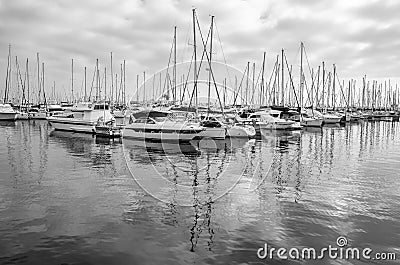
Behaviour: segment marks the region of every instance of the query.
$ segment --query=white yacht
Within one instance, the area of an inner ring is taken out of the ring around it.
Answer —
[[[323,122],[323,118],[314,115],[314,111],[310,109],[306,109],[308,110],[302,110],[300,117],[300,124],[304,127],[322,127]]]
[[[342,117],[339,116],[334,114],[326,113],[321,113],[321,112],[316,110],[308,110],[308,114],[311,111],[314,115],[314,117],[321,118],[322,118],[324,124],[329,124],[340,123]]]
[[[13,109],[11,105],[6,103],[5,104],[1,104],[0,102],[0,120],[15,120],[17,117],[18,112]]]
[[[234,124],[230,126],[228,124],[227,128],[227,132],[226,133],[228,138],[252,138],[256,136],[256,131],[254,127],[249,125],[241,124]]]
[[[79,111],[75,111],[67,110],[61,114],[57,114],[47,118],[47,119],[51,126],[53,126],[55,130],[59,130],[90,133],[95,133],[95,127],[98,121],[100,120],[105,122],[114,120],[109,108],[108,104],[100,103],[89,105],[92,107]]]
[[[257,129],[268,129],[285,130],[291,130],[296,121],[288,120],[281,118],[281,114],[282,112],[278,110],[274,110],[270,109],[271,110],[266,110],[258,111],[254,113],[250,114],[248,118],[241,121],[243,124],[247,124],[252,125]]]
[[[48,107],[48,116],[59,115],[63,113],[64,112],[64,108],[61,105],[57,104],[49,104]]]
[[[29,117],[31,119],[46,119],[47,117],[46,105],[44,104],[37,104],[39,105],[31,106],[28,111]]]
[[[199,124],[197,125],[201,126],[204,130],[200,132],[197,138],[209,138],[218,140],[222,140],[226,138],[227,130],[226,126],[219,120],[216,117],[212,116],[204,117],[203,116]]]
[[[256,136],[256,130],[252,125],[248,125],[240,123],[238,121],[237,115],[231,114],[227,114],[226,117],[226,125],[227,129],[226,133],[226,137],[233,138],[252,138]]]
[[[134,121],[124,127],[123,134],[123,138],[127,138],[147,140],[158,141],[189,141],[198,136],[198,134],[205,130],[199,126],[183,121],[175,120],[168,116],[168,112],[148,111],[144,111],[137,114]]]

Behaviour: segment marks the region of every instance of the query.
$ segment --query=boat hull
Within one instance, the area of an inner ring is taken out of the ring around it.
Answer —
[[[233,138],[250,138],[255,136],[256,134],[256,130],[251,126],[241,126],[235,125],[227,129],[226,136],[226,137]]]
[[[323,117],[323,123],[326,124],[331,124],[340,123],[341,119],[341,117]]]
[[[162,131],[155,132],[155,130],[149,131],[142,130],[133,128],[126,126],[123,131],[122,136],[123,134],[123,138],[132,139],[136,139],[156,141],[190,141],[195,138],[198,134],[197,130],[192,133],[182,133],[176,132]]]
[[[8,120],[8,121],[12,120],[16,120],[17,114],[16,112],[1,112],[0,115],[0,120]]]
[[[304,127],[321,127],[323,122],[323,120],[321,119],[305,119],[301,120],[300,124]]]
[[[94,122],[89,121],[85,121],[74,119],[68,118],[64,118],[50,117],[52,118],[47,118],[48,121],[51,126],[56,130],[69,131],[76,132],[91,133],[95,133],[95,126]]]
[[[204,128],[206,129],[197,134],[196,138],[207,138],[216,139],[220,139],[222,140],[226,138],[226,129],[222,127],[219,127],[215,128]]]

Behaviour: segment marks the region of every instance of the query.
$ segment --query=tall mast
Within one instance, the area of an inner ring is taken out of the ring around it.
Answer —
[[[263,98],[264,92],[264,78],[265,66],[265,62],[266,52],[264,52],[263,55],[262,73],[261,80],[261,86],[260,99],[259,103],[261,107],[263,102],[264,96]]]
[[[192,9],[193,15],[193,38],[194,56],[194,86],[193,86],[195,94],[195,107],[197,113],[198,102],[197,85],[197,61],[196,44],[196,40],[195,19],[195,9]]]
[[[316,98],[317,102],[316,107],[320,106],[319,105],[319,91],[320,75],[320,68],[321,68],[319,64],[318,68],[317,79],[317,85]]]
[[[162,88],[162,74],[160,71],[159,76],[159,86],[161,97],[161,101],[164,94],[164,92]],[[182,104],[182,101],[181,102]]]
[[[322,104],[323,106],[321,107],[325,108],[325,96],[324,98],[325,94],[325,64],[326,63],[322,62]]]
[[[107,88],[106,84],[107,86],[106,80],[107,82],[106,75],[107,75],[106,70],[106,66],[104,69],[104,101],[106,101],[107,93],[106,86]]]
[[[301,47],[300,58],[301,62],[300,63],[300,89],[299,93],[300,97],[300,106],[303,107],[303,77],[304,77],[303,74],[303,42],[301,42]]]
[[[99,90],[99,74],[98,63],[98,59],[96,59],[96,101],[98,101],[99,97],[98,98]]]
[[[136,101],[139,102],[139,74],[137,74],[137,90]]]
[[[113,104],[113,93],[114,87],[112,79],[113,79],[113,57],[112,52],[110,53],[111,57],[110,67],[111,79],[111,94],[110,105]]]
[[[155,99],[155,74],[153,74],[152,90],[152,100],[154,103]]]
[[[6,82],[6,86],[4,92],[4,98],[3,103],[6,103],[8,100],[8,92],[10,84],[9,80],[11,79],[11,48],[11,44],[9,44],[8,58],[7,65]]]
[[[84,68],[84,100],[86,103],[87,99],[87,82],[86,69],[86,65]]]
[[[117,94],[118,88],[117,90],[118,86],[118,75],[116,72],[115,77],[115,98],[117,106],[118,104],[118,98]]]
[[[42,62],[42,82],[43,94],[45,107],[47,110],[47,104],[45,90],[45,81],[44,66],[44,62]]]
[[[285,91],[284,86],[284,49],[282,49],[281,60],[281,87],[282,91],[281,98],[281,105],[284,106],[284,95]]]
[[[40,104],[41,89],[40,80],[40,68],[39,57],[39,53],[37,53],[37,73],[38,89],[38,102],[39,100],[38,104]]]
[[[176,53],[177,49],[176,45],[177,41],[177,28],[175,25],[174,30],[174,58],[173,75],[173,100],[175,104],[176,98],[176,92],[177,94],[176,87],[177,83],[176,76]]]
[[[147,101],[146,100],[146,95],[145,84],[146,80],[145,76],[146,74],[144,70],[143,75],[143,91],[144,89],[143,102]]]
[[[312,68],[311,77],[311,95],[310,104],[313,109],[314,101],[314,85],[315,79],[314,72],[314,68]]]
[[[362,93],[361,104],[361,108],[364,109],[365,107],[365,97],[366,81],[366,76],[364,76],[363,79],[363,88]]]
[[[29,76],[29,67],[28,69],[29,62],[27,57],[26,62],[26,69],[27,85],[27,101],[28,105],[30,101],[30,91]]]
[[[210,107],[211,87],[211,76],[212,58],[212,52],[213,34],[213,28],[214,16],[211,16],[211,20],[210,35],[210,48],[209,53],[210,59],[209,57],[210,63],[209,67],[210,67],[209,71],[208,80],[208,115],[210,111]]]
[[[255,62],[253,62],[253,66],[252,81],[252,90],[251,103],[254,104],[254,98],[253,96],[255,92]]]
[[[332,98],[332,102],[333,110],[335,110],[336,97],[335,96],[336,91],[335,90],[335,85],[336,81],[335,83],[336,77],[335,79],[336,75],[336,66],[337,65],[333,64],[333,85]]]
[[[126,105],[126,62],[124,59],[123,64],[123,71],[124,79],[123,77],[124,82],[123,91],[123,105]]]
[[[73,79],[74,79],[73,74],[73,65],[74,61],[75,60],[71,59],[71,86],[72,100],[74,103],[74,94]]]
[[[226,85],[227,81],[225,77],[224,82],[224,89],[223,100],[223,104],[224,108],[226,104],[226,89],[227,89]]]
[[[247,72],[246,85],[245,100],[245,101],[248,106],[248,88],[249,74],[250,69],[249,71],[249,69],[250,65],[249,67],[249,62],[247,62]]]

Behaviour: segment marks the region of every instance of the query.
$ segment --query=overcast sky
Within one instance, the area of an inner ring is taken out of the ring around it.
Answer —
[[[127,83],[128,88],[136,86],[136,75],[145,71],[150,75],[167,66],[171,47],[174,25],[178,26],[178,61],[186,61],[191,59],[191,30],[192,8],[195,7],[204,32],[209,28],[210,15],[214,15],[218,32],[215,35],[215,40],[220,41],[224,51],[217,48],[215,58],[222,61],[224,54],[228,64],[243,70],[248,61],[256,63],[258,69],[261,65],[263,52],[267,51],[267,73],[271,71],[276,56],[284,47],[291,64],[298,67],[300,42],[304,41],[311,67],[317,67],[324,60],[329,68],[335,62],[340,77],[345,78],[353,77],[359,79],[365,74],[370,78],[399,78],[400,60],[400,1],[394,0],[377,1],[373,0],[280,0],[268,1],[264,0],[194,1],[164,0],[89,0],[83,1],[61,0],[0,0],[0,65],[1,91],[4,87],[8,50],[8,45],[11,44],[13,56],[18,55],[19,65],[24,65],[26,58],[30,59],[30,71],[35,72],[36,51],[40,53],[41,61],[45,62],[47,88],[55,81],[57,89],[69,90],[71,86],[71,59],[74,58],[75,76],[74,86],[79,90],[82,86],[84,65],[88,67],[88,73],[92,72],[97,57],[100,61],[102,69],[109,68],[111,50],[114,55],[114,68],[119,68],[122,60],[126,59]]]

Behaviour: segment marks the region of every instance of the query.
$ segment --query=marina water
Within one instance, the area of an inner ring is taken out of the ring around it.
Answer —
[[[259,260],[256,251],[266,243],[275,247],[314,247],[318,249],[336,244],[338,236],[345,236],[352,247],[369,247],[376,251],[400,253],[399,243],[400,225],[400,125],[394,122],[366,122],[316,129],[307,128],[299,132],[266,131],[261,139],[251,140],[198,141],[188,145],[179,146],[123,140],[103,140],[87,134],[54,132],[46,121],[0,122],[0,264],[289,264],[303,261]],[[307,261],[306,264],[361,264],[366,261],[325,260],[321,261]]]

